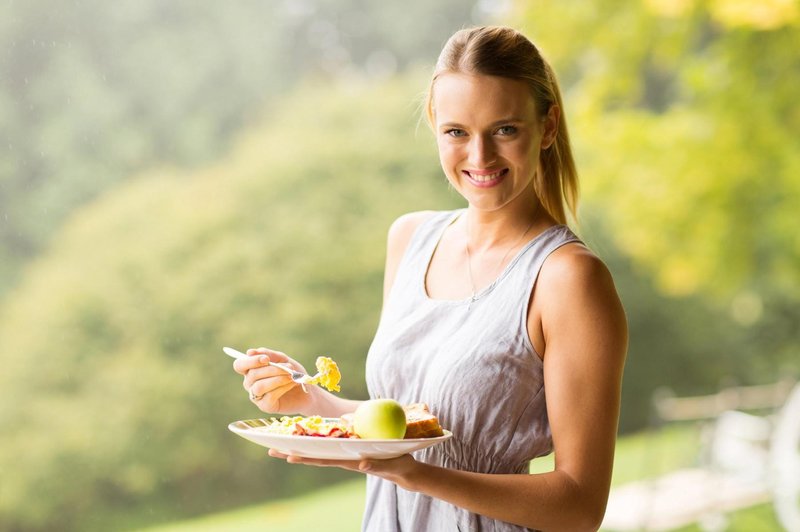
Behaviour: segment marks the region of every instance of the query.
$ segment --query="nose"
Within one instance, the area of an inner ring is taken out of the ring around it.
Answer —
[[[477,169],[490,167],[496,160],[496,147],[492,138],[481,135],[476,135],[471,138],[469,148],[468,161],[470,165]]]

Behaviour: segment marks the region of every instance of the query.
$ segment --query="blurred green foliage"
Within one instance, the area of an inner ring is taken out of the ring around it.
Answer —
[[[189,512],[251,499],[288,493],[336,474],[311,470],[295,472],[290,482],[279,464],[225,429],[228,422],[261,414],[250,403],[220,346],[232,344],[240,348],[265,344],[292,354],[311,368],[317,354],[327,354],[337,360],[343,372],[342,395],[364,398],[363,362],[380,309],[385,234],[393,218],[410,209],[456,206],[456,197],[444,186],[429,133],[413,134],[419,116],[412,97],[425,80],[418,74],[403,82],[345,84],[337,88],[298,88],[265,127],[249,132],[232,155],[199,172],[154,171],[141,176],[83,210],[62,229],[49,254],[31,266],[25,280],[7,299],[0,317],[0,353],[4,354],[0,387],[8,397],[25,397],[25,402],[4,402],[0,411],[0,432],[9,436],[0,448],[1,490],[0,522],[46,528],[56,515],[63,527],[86,529],[96,506],[122,509],[145,500]]]
[[[540,47],[559,73],[576,148],[584,197],[584,235],[612,266],[629,316],[631,341],[623,399],[623,428],[646,421],[650,393],[656,386],[669,386],[681,393],[705,393],[724,380],[746,383],[775,381],[785,374],[800,373],[800,243],[796,211],[800,201],[800,114],[795,95],[800,82],[800,8],[796,2],[763,2],[728,0],[651,0],[636,2],[567,0],[559,3],[517,2],[513,18]]]
[[[384,77],[419,61],[429,63],[445,38],[474,15],[460,0],[408,0],[399,5],[373,0],[285,0],[246,2],[127,0],[112,3],[90,0],[61,4],[43,0],[5,2],[0,15],[0,296],[13,285],[23,265],[47,246],[55,229],[71,212],[106,190],[154,165],[196,166],[208,163],[228,151],[236,132],[261,120],[265,104],[285,93],[299,80],[311,76],[325,84],[333,75]]]
[[[652,273],[660,290],[672,295],[705,294],[726,297],[768,297],[783,293],[800,296],[800,243],[794,210],[800,202],[800,112],[795,102],[796,87],[800,86],[800,7],[795,3],[727,0],[670,2],[658,0],[623,5],[615,0],[595,1],[590,8],[578,0],[522,9],[529,35],[540,43],[563,77],[585,175],[584,182],[588,201],[601,204],[610,232],[623,251]],[[582,39],[563,39],[565,24]],[[742,309],[739,315],[743,322],[756,317]]]
[[[422,59],[429,67],[445,37],[468,18],[459,2],[341,2],[169,3],[149,1],[108,4],[87,2],[63,9],[41,1],[15,4],[9,17],[0,17],[0,195],[0,457],[0,527],[4,530],[100,530],[128,528],[295,493],[350,476],[336,471],[289,467],[225,430],[229,421],[257,416],[220,346],[268,346],[284,350],[311,367],[317,354],[333,356],[343,370],[342,396],[364,397],[363,359],[379,318],[385,233],[394,217],[409,210],[453,208],[461,204],[441,175],[432,139],[419,118],[418,100],[428,73],[409,67]],[[797,13],[762,11],[757,20],[720,2],[565,2],[520,4],[512,17],[544,50],[560,74],[584,189],[581,236],[610,264],[630,320],[631,342],[623,395],[621,427],[625,432],[647,424],[652,390],[665,385],[689,394],[715,390],[722,378],[761,383],[798,369],[798,239],[792,206],[798,204],[798,113],[793,94],[799,77]]]

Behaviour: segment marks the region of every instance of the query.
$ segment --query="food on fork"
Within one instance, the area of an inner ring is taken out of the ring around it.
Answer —
[[[336,363],[329,357],[319,356],[316,361],[317,374],[310,378],[307,382],[309,384],[317,384],[331,391],[340,392],[339,383],[341,379],[341,373]]]

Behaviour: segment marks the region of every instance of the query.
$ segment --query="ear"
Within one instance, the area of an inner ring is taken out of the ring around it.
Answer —
[[[560,109],[558,105],[552,104],[549,109],[543,123],[544,129],[541,146],[541,149],[547,149],[553,144],[557,136],[560,119]]]

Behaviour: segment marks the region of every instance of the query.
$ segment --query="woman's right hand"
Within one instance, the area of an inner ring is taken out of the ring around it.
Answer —
[[[312,402],[311,394],[304,392],[301,386],[293,381],[287,372],[269,365],[270,361],[285,364],[296,370],[306,373],[302,365],[283,353],[262,347],[247,350],[248,357],[236,359],[233,364],[234,371],[244,376],[243,387],[247,391],[251,401],[261,410],[268,413],[296,413],[306,411]]]

